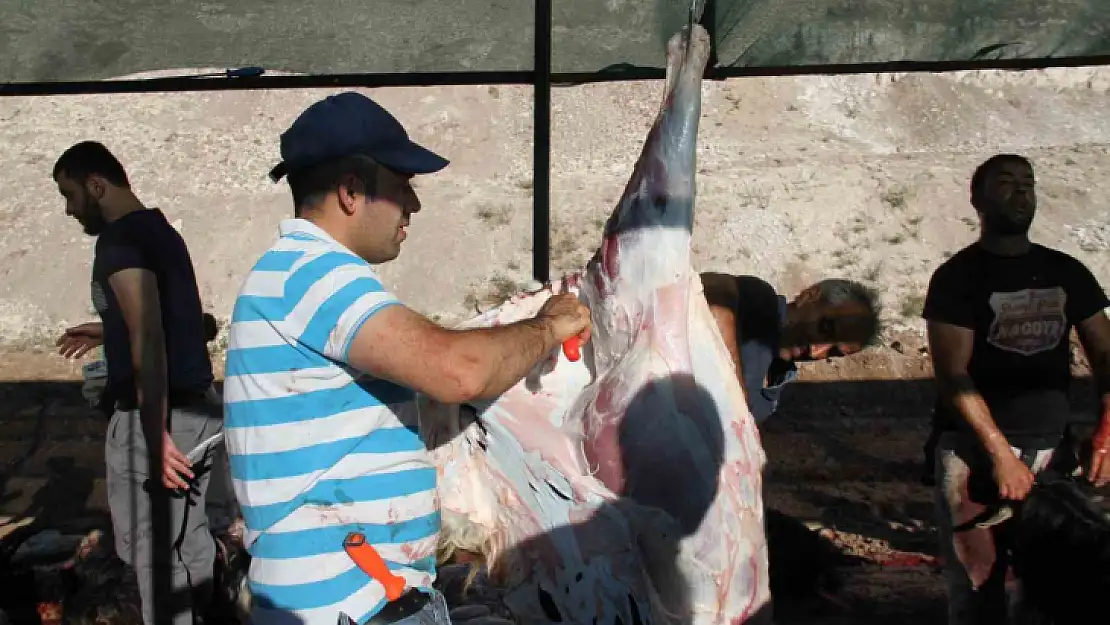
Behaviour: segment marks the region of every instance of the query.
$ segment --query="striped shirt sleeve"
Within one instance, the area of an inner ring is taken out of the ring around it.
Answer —
[[[352,255],[332,251],[311,262],[322,265],[322,275],[307,288],[292,312],[290,321],[303,329],[299,337],[300,342],[333,360],[348,363],[350,345],[358,331],[373,315],[386,307],[400,303],[397,297],[384,286],[369,264]]]

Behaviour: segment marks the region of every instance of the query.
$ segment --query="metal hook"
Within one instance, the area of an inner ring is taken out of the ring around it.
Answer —
[[[689,17],[689,28],[692,29],[693,25],[700,22],[705,8],[706,0],[692,0]]]

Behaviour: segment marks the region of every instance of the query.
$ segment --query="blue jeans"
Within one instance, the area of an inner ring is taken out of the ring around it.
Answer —
[[[451,625],[448,608],[444,596],[439,592],[433,589],[428,592],[431,596],[430,601],[418,612],[393,623],[393,625]],[[350,617],[340,612],[338,625],[359,625]]]

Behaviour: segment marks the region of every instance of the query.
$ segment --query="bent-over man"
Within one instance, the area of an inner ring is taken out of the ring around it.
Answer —
[[[855,353],[874,340],[878,330],[878,305],[874,294],[861,283],[843,279],[825,279],[803,290],[790,302],[768,283],[754,276],[704,272],[701,275],[705,296],[731,355],[746,396],[749,408],[758,425],[776,412],[783,388],[796,377],[796,362],[845,356]]]

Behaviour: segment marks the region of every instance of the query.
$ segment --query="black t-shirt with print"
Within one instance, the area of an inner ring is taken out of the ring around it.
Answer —
[[[92,273],[92,301],[102,320],[104,331],[104,348],[108,371],[107,395],[111,398],[133,404],[136,396],[129,332],[108,279],[117,272],[129,268],[146,268],[156,275],[165,338],[169,391],[172,399],[204,392],[213,382],[212,364],[207,349],[202,307],[193,266],[184,240],[158,209],[137,210],[106,225],[96,241]]]
[[[1069,334],[1073,326],[1110,305],[1107,296],[1093,275],[1081,262],[1062,252],[1034,244],[1028,253],[1014,257],[994,255],[975,243],[957,253],[935,270],[928,287],[923,318],[974,330],[975,339],[968,373],[989,407],[994,422],[1013,445],[1026,446],[1055,441],[1062,433],[1070,413],[1068,391],[1071,382]],[[937,412],[943,429],[967,428],[965,421],[938,401]]]

